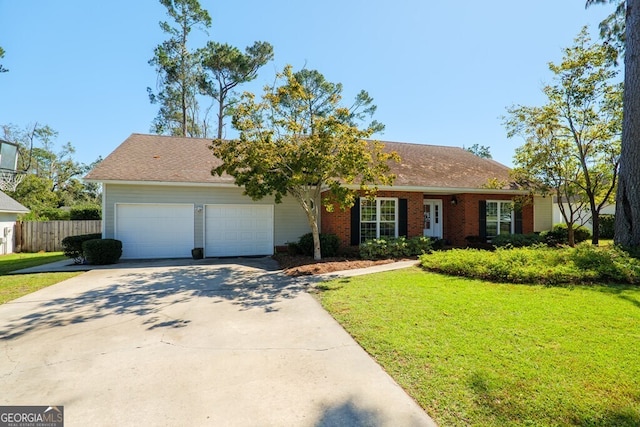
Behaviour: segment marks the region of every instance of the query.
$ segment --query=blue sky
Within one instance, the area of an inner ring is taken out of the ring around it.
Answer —
[[[262,69],[256,81],[242,88],[257,93],[287,64],[319,70],[330,81],[343,83],[345,100],[350,100],[361,89],[368,90],[378,108],[375,118],[386,125],[386,131],[376,138],[383,140],[468,147],[474,144],[489,146],[494,159],[511,166],[514,150],[523,141],[507,139],[501,118],[510,104],[542,105],[541,86],[552,79],[546,63],[561,60],[563,48],[570,46],[583,25],[589,25],[595,39],[598,23],[611,11],[603,5],[584,10],[585,0],[490,1],[378,0],[326,0],[313,2],[296,0],[236,0],[223,2],[200,0],[214,20],[208,36],[194,29],[193,47],[210,39],[244,48],[259,39],[273,44],[276,58]],[[59,132],[58,144],[70,142],[77,148],[75,158],[85,164],[110,153],[131,133],[148,133],[158,107],[149,103],[146,87],[156,88],[156,72],[148,63],[155,46],[165,38],[157,22],[167,19],[165,10],[157,0],[125,0],[95,1],[0,0],[0,45],[7,51],[1,63],[11,71],[0,75],[0,124],[47,124]]]

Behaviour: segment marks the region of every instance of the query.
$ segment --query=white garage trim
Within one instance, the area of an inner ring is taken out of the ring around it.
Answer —
[[[272,255],[274,248],[274,205],[249,204],[214,204],[205,206],[204,225],[205,257],[235,256]]]
[[[131,259],[158,258],[183,258],[191,256],[191,250],[194,246],[194,204],[136,203],[115,203],[115,238],[123,242],[123,253],[122,258]]]

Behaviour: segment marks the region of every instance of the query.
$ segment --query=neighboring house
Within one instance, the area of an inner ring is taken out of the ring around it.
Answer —
[[[6,254],[13,253],[14,249],[14,230],[18,215],[28,213],[30,209],[28,209],[18,202],[4,193],[0,191],[0,254]]]
[[[576,214],[577,219],[576,223],[587,228],[593,233],[593,226],[590,208],[586,203],[585,207]],[[557,196],[553,196],[552,215],[553,224],[566,223],[560,209]],[[615,215],[616,205],[614,204],[606,205],[600,210],[600,215]],[[564,205],[567,212],[569,207],[565,200]]]
[[[123,241],[123,258],[153,258],[190,257],[192,248],[203,247],[205,257],[256,255],[271,255],[276,247],[294,241],[310,230],[305,214],[293,198],[284,198],[282,203],[276,205],[272,197],[254,201],[235,185],[233,177],[212,175],[210,170],[221,162],[208,150],[211,140],[153,135],[133,134],[87,175],[86,181],[103,183],[103,236]],[[488,238],[498,233],[534,232],[551,228],[550,200],[537,197],[517,211],[513,210],[512,198],[528,194],[508,185],[498,189],[488,189],[488,183],[509,182],[508,168],[492,160],[482,159],[461,148],[388,142],[386,148],[398,152],[403,161],[391,165],[397,177],[394,186],[381,188],[375,201],[361,199],[348,211],[321,212],[321,231],[338,235],[343,245],[356,245],[368,238],[405,235],[409,237],[425,235],[443,238],[453,245],[464,246],[466,236],[483,236]]]

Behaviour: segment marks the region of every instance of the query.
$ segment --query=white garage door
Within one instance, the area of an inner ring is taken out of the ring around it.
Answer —
[[[191,250],[194,246],[194,206],[182,204],[117,204],[116,209],[116,227],[115,238],[123,242],[123,253],[122,258],[182,258],[191,256]]]
[[[271,255],[274,247],[273,238],[273,205],[206,205],[205,210],[205,255],[209,257],[230,256]]]

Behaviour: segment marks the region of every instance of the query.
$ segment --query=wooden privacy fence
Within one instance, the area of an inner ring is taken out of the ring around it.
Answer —
[[[97,233],[101,233],[101,220],[75,220],[73,221],[28,221],[16,223],[15,239],[16,251],[27,252],[36,252],[43,251],[47,252],[62,251],[62,247],[61,243],[62,239],[68,236]]]

